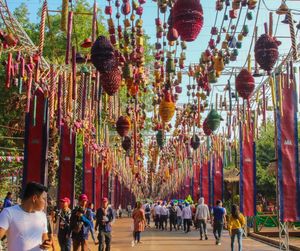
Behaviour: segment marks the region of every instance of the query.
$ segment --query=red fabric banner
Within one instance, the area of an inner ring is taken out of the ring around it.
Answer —
[[[109,173],[106,169],[104,172],[103,181],[102,193],[102,197],[107,197],[108,199],[109,195],[108,197],[109,193]]]
[[[223,200],[223,161],[222,157],[219,153],[215,153],[213,159],[213,166],[212,175],[213,183],[212,202],[214,203],[218,200]]]
[[[248,217],[256,215],[256,167],[255,154],[253,138],[253,131],[248,128],[248,124],[244,124],[242,127],[243,132],[241,136],[242,140],[242,149],[240,161],[241,161],[240,166],[240,209],[243,214]]]
[[[209,165],[207,160],[203,160],[201,168],[200,181],[200,191],[201,197],[203,197],[205,201],[206,204],[209,204],[210,195],[210,190],[209,173]]]
[[[277,108],[277,123],[278,133],[277,137],[278,141],[278,170],[279,192],[280,217],[281,221],[288,222],[294,222],[299,220],[297,213],[297,207],[300,204],[299,199],[299,181],[298,139],[297,124],[296,88],[294,83],[288,79],[287,75],[283,75],[281,95],[282,99],[282,112]],[[277,89],[281,87],[280,86],[277,80]]]
[[[75,169],[76,147],[76,134],[72,129],[72,132],[65,122],[62,126],[61,131],[60,152],[59,175],[58,198],[59,199],[66,197],[70,198],[71,202],[72,207],[74,202],[75,180]]]
[[[94,203],[93,199],[94,195],[93,197],[94,186],[92,160],[92,155],[90,151],[89,146],[84,146],[83,153],[83,176],[84,174],[83,181],[83,193],[85,193],[88,197],[88,199],[89,201]]]
[[[194,184],[193,189],[194,197],[193,199],[195,203],[197,203],[199,199],[200,195],[200,166],[199,164],[195,164],[194,167]]]
[[[102,180],[102,165],[100,162],[95,170],[95,202],[95,207],[96,209],[100,207],[101,199]]]
[[[32,96],[30,103],[30,111],[26,114],[25,135],[24,161],[23,176],[23,189],[29,181],[35,181],[47,185],[48,164],[47,160],[48,152],[49,126],[48,125],[48,104],[43,91],[41,88],[38,88]]]

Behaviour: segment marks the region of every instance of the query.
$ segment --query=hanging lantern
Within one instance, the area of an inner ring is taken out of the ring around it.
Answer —
[[[94,43],[91,50],[91,60],[96,69],[101,72],[110,71],[114,68],[115,68],[117,62],[112,44],[111,43],[107,38],[103,36],[99,36],[95,42]]]
[[[212,130],[208,127],[207,120],[207,118],[206,118],[203,123],[203,130],[205,134],[205,135],[210,136],[212,134]]]
[[[121,137],[127,136],[128,133],[131,127],[131,123],[129,118],[126,116],[120,116],[118,120],[117,121],[116,125],[116,129],[118,133]]]
[[[260,36],[255,45],[254,52],[255,50],[255,58],[257,62],[263,70],[270,72],[273,68],[279,56],[278,47],[281,43],[275,39],[267,34],[264,34]]]
[[[127,136],[125,136],[122,142],[122,147],[125,151],[129,151],[131,148],[131,138]]]
[[[198,149],[198,148],[200,145],[200,139],[197,135],[193,135],[190,142],[191,146],[194,150]]]
[[[249,99],[249,98],[253,92],[255,87],[255,81],[253,77],[249,72],[247,69],[242,69],[240,73],[238,75],[236,79],[236,89],[240,97],[241,97],[244,99]]]
[[[179,35],[178,36],[178,32],[174,27],[170,27],[172,28],[169,28],[167,36],[168,41],[172,42],[177,40]]]
[[[199,0],[177,0],[174,5],[172,10],[174,25],[174,27],[178,32],[181,37],[181,40],[190,42],[195,40],[200,32],[202,28],[203,24],[203,10]]]
[[[110,96],[114,95],[118,90],[121,84],[121,72],[118,67],[115,67],[113,70],[101,73],[100,76],[100,82],[103,87],[104,91]]]
[[[212,130],[213,131],[217,130],[220,125],[222,119],[220,115],[218,114],[216,110],[212,109],[209,113],[207,117],[207,122],[208,128]]]
[[[175,105],[171,98],[171,95],[167,92],[166,91],[164,99],[161,102],[159,108],[159,114],[163,122],[165,123],[169,122],[172,118],[175,112]]]
[[[159,130],[156,135],[156,138],[158,146],[161,148],[164,146],[165,142],[163,132],[162,130]]]

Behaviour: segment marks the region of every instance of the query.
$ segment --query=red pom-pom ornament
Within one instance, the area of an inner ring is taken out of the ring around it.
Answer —
[[[177,0],[174,5],[172,12],[173,17],[174,27],[178,32],[181,37],[181,40],[185,41],[190,42],[195,40],[199,34],[203,26],[203,10],[199,0]]]
[[[236,79],[236,89],[240,97],[241,97],[244,99],[249,99],[254,90],[255,86],[255,81],[253,77],[249,72],[247,69],[242,69]]]
[[[131,123],[129,118],[126,116],[120,116],[118,120],[117,121],[116,125],[116,129],[118,133],[121,137],[127,136],[128,133],[131,127]]]
[[[118,67],[116,67],[110,71],[105,72],[100,74],[100,82],[105,92],[110,96],[114,95],[118,90],[120,86],[121,82],[121,72]]]

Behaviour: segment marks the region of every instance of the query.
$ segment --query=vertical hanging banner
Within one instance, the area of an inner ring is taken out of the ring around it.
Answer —
[[[222,157],[220,153],[216,153],[213,155],[212,166],[212,201],[210,202],[214,203],[218,200],[223,200],[223,161]]]
[[[109,172],[108,170],[104,170],[103,180],[102,185],[103,185],[102,188],[102,197],[104,197],[108,198],[109,196]]]
[[[201,197],[203,197],[205,201],[205,203],[209,205],[210,203],[210,182],[209,178],[210,168],[209,163],[207,159],[204,159],[201,166],[200,177],[200,191]]]
[[[48,100],[45,95],[42,89],[38,88],[32,96],[30,102],[30,108],[29,113],[26,114],[25,131],[24,165],[23,172],[23,189],[29,181],[33,181],[41,183],[47,186],[48,164],[48,160],[47,162],[48,154],[49,128],[48,107]]]
[[[76,148],[76,133],[68,126],[66,122],[64,122],[61,128],[60,152],[59,167],[59,172],[58,195],[58,199],[66,197],[70,198],[72,207],[74,202],[75,182],[75,170]]]
[[[196,163],[195,165],[194,163],[194,178],[193,187],[194,195],[193,199],[195,203],[197,203],[199,199],[200,193],[199,194],[200,187],[200,183],[199,185],[200,179],[200,164]]]
[[[295,82],[290,80],[286,75],[282,75],[282,81],[276,81],[277,93],[278,101],[279,99],[281,104],[277,109],[276,118],[277,122],[278,166],[278,178],[279,198],[280,220],[283,222],[294,222],[300,219],[300,197],[299,170],[298,147],[298,133],[297,126],[298,128],[297,115],[297,99]]]
[[[99,208],[101,206],[100,204],[101,200],[102,178],[102,164],[100,161],[98,165],[95,169],[95,174],[94,178],[95,186],[95,208]]]
[[[253,130],[248,128],[248,124],[240,124],[240,209],[243,214],[248,217],[256,215],[256,161],[255,148],[255,144],[253,140]]]
[[[85,144],[83,148],[83,164],[82,162],[83,168],[83,194],[84,192],[87,196],[90,202],[94,203],[93,199],[94,191],[94,185],[93,172],[92,161],[91,157],[92,157],[90,149],[88,144]]]

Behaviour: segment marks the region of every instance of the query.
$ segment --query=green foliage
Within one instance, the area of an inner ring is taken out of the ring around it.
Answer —
[[[256,142],[256,148],[257,170],[257,192],[263,195],[268,198],[274,198],[276,194],[276,177],[270,174],[268,168],[270,161],[275,159],[275,127],[273,121],[268,121],[266,127],[267,128],[261,127],[259,132],[259,136]]]

